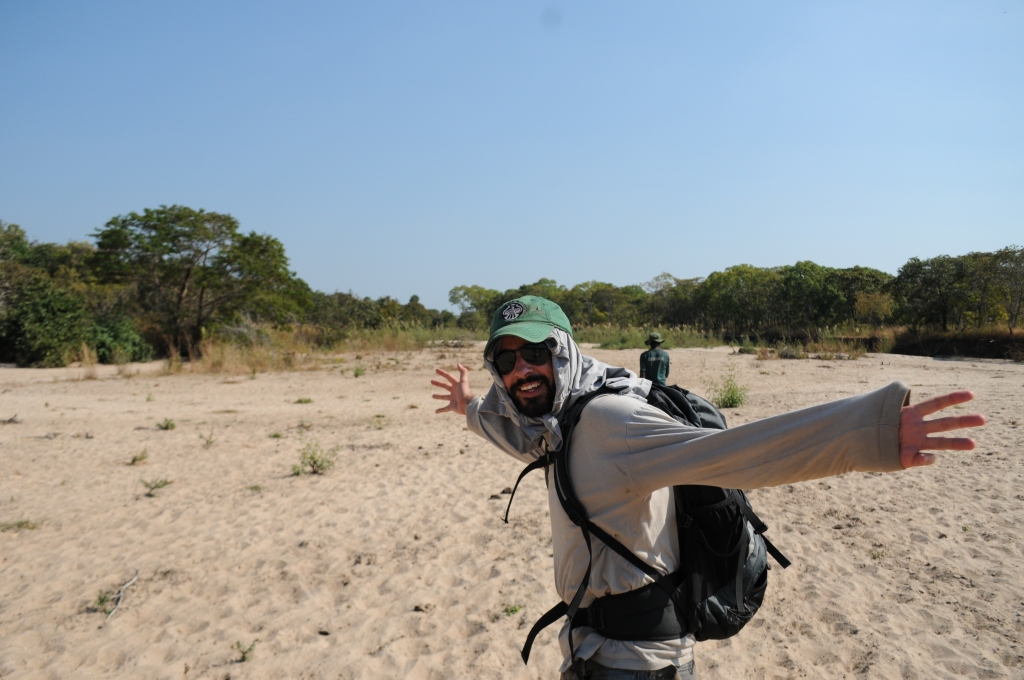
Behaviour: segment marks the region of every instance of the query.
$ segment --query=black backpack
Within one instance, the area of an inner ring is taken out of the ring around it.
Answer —
[[[699,641],[732,637],[749,621],[760,607],[767,589],[768,553],[785,569],[791,562],[762,535],[769,528],[758,518],[742,490],[687,484],[674,487],[680,556],[679,570],[663,576],[590,520],[575,493],[568,472],[569,443],[584,407],[596,396],[615,392],[609,389],[601,389],[580,398],[559,420],[563,440],[559,451],[549,452],[525,468],[518,478],[508,505],[523,477],[534,469],[553,467],[556,493],[566,514],[581,530],[592,559],[591,535],[655,580],[651,584],[630,592],[597,598],[588,608],[579,607],[590,581],[591,564],[571,603],[560,602],[539,619],[529,633],[521,655],[526,664],[537,633],[563,616],[571,618],[569,642],[574,665],[583,663],[576,660],[571,631],[580,626],[588,626],[607,638],[619,640],[672,640],[691,634]],[[678,387],[653,384],[647,402],[681,422],[697,427],[725,430],[727,426],[724,415],[703,398]],[[746,530],[748,521],[754,534]]]

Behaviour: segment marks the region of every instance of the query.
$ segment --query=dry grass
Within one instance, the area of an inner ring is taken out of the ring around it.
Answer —
[[[664,340],[662,348],[713,347],[725,344],[721,337],[707,334],[688,327],[624,328],[608,325],[597,325],[574,329],[574,339],[579,343],[596,343],[603,349],[648,348],[645,344],[650,332],[658,332]]]
[[[252,333],[246,335],[216,336],[201,343],[195,359],[187,364],[192,373],[226,374],[255,376],[259,373],[279,371],[314,370],[338,361],[336,354],[340,352],[392,352],[415,351],[432,345],[453,346],[465,346],[477,340],[477,336],[462,329],[407,329],[355,330],[348,333],[345,338],[329,347],[318,345],[315,336],[305,329],[284,330],[257,326]],[[171,357],[164,373],[175,373],[183,370],[182,362]],[[357,365],[353,371],[356,377],[366,372],[365,366]]]

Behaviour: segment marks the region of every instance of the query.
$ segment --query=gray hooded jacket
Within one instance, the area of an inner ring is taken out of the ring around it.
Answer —
[[[519,415],[491,361],[486,362],[495,382],[486,396],[473,399],[467,409],[467,427],[522,462],[531,462],[543,454],[545,445],[557,450],[562,440],[556,417],[576,399],[606,383],[620,392],[596,397],[583,412],[572,443],[568,466],[575,490],[591,520],[663,575],[679,568],[672,485],[693,484],[749,489],[786,484],[856,471],[900,471],[898,436],[900,410],[909,398],[909,388],[897,382],[871,392],[718,431],[688,427],[645,402],[651,384],[625,369],[612,367],[582,355],[570,336],[555,329],[546,342],[552,347],[556,383],[553,413],[536,419]],[[594,571],[581,606],[588,606],[596,598],[641,588],[653,580],[598,541],[594,541],[592,562],[582,535],[561,507],[553,488],[548,489],[556,590],[565,602],[571,599],[591,563]],[[692,661],[693,636],[663,642],[610,640],[584,625],[573,632],[576,655],[617,669],[650,670]],[[567,620],[558,639],[564,656],[562,672],[570,665]]]

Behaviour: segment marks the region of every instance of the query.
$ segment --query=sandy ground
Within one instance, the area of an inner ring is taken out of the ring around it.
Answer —
[[[552,627],[540,637],[528,668],[517,653],[533,620],[554,603],[550,535],[542,474],[524,481],[508,526],[499,519],[520,465],[470,434],[459,417],[434,415],[429,380],[433,366],[467,362],[475,388],[487,388],[477,348],[353,357],[321,370],[247,376],[160,374],[159,364],[131,368],[132,378],[102,368],[96,380],[82,379],[82,371],[0,369],[0,421],[16,415],[20,422],[0,425],[0,618],[0,678],[554,678],[560,658]],[[893,475],[853,475],[752,492],[752,501],[794,566],[772,571],[766,606],[734,640],[699,644],[696,656],[700,678],[1024,678],[1024,461],[1024,364],[868,355],[856,361],[759,361],[720,350],[672,350],[673,381],[702,392],[703,381],[733,367],[750,392],[748,405],[726,412],[732,425],[872,389],[899,378],[913,387],[915,400],[962,387],[977,391],[977,409],[991,417],[974,452],[946,455],[932,467]],[[324,476],[291,476],[304,445],[337,448],[337,466]],[[107,620],[99,594],[111,595],[137,574],[117,611]],[[639,351],[589,351],[607,362],[636,367]],[[147,497],[143,481],[172,481]],[[255,644],[247,662],[234,646]],[[174,430],[155,427],[172,418]]]

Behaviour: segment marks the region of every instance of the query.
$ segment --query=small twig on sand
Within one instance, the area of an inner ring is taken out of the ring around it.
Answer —
[[[18,418],[17,414],[16,414],[10,418],[0,421],[0,424],[17,424],[21,422]]]
[[[129,581],[123,585],[121,587],[115,596],[116,603],[113,609],[108,614],[105,621],[109,619],[118,609],[124,598],[125,590],[136,582],[140,573],[137,570],[135,576]]]

